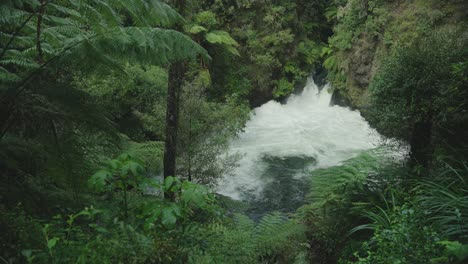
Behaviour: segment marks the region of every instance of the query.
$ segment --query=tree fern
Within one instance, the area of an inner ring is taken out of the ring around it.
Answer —
[[[2,17],[4,22],[0,26],[2,34],[2,48],[0,62],[2,82],[0,86],[0,99],[2,103],[2,114],[0,118],[3,124],[7,124],[7,119],[12,120],[11,116],[19,95],[26,90],[39,88],[38,83],[33,81],[48,69],[55,69],[59,72],[66,69],[83,70],[97,70],[103,66],[117,67],[116,60],[123,59],[159,65],[166,65],[173,61],[190,58],[194,58],[198,55],[208,58],[206,51],[186,36],[176,31],[153,27],[159,25],[163,26],[182,21],[179,15],[167,5],[158,1],[133,0],[129,1],[111,0],[89,1],[65,1],[58,3],[47,3],[44,12],[40,32],[36,13],[39,7],[37,1],[8,2],[2,5],[2,10],[6,15]],[[8,129],[6,125],[2,125],[1,133]],[[41,46],[39,59],[38,45]],[[41,38],[40,43],[35,38]]]
[[[285,216],[279,213],[274,213],[263,217],[255,227],[253,233],[254,242],[259,253],[264,258],[269,259],[273,259],[277,258],[281,255],[292,252],[285,252],[285,248],[290,250],[292,245],[296,250],[300,250],[304,245],[300,243],[305,241],[303,236],[304,232],[303,226],[300,224],[287,219]]]
[[[314,171],[312,174],[310,199],[313,201],[323,203],[332,202],[331,199],[339,198],[333,194],[346,195],[348,190],[352,192],[356,190],[363,189],[366,182],[367,176],[371,173],[376,171],[382,164],[378,157],[368,153],[364,153],[357,157],[344,162],[343,165]]]
[[[90,58],[87,53],[80,53],[92,48],[98,54],[103,54],[99,58],[106,56],[113,56],[146,59],[152,63],[162,65],[181,58],[193,58],[200,53],[207,58],[206,52],[187,37],[175,31],[155,28],[153,26],[165,26],[182,21],[181,17],[167,5],[158,1],[134,0],[130,1],[112,0],[103,0],[99,1],[65,1],[59,4],[49,3],[43,16],[41,33],[35,32],[37,20],[33,19],[28,21],[28,17],[36,15],[17,8],[27,6],[32,9],[37,8],[37,1],[34,6],[25,1],[20,5],[10,3],[2,6],[2,35],[6,37],[4,43],[2,40],[2,64],[13,64],[19,68],[9,67],[5,68],[15,75],[28,70],[27,66],[35,64],[36,53],[20,60],[16,58],[18,54],[6,53],[9,49],[15,49],[22,52],[34,47],[36,41],[32,41],[19,45],[22,37],[29,37],[29,40],[34,40],[34,36],[38,33],[45,52],[45,61],[68,55],[75,54],[75,59],[79,58],[78,64],[86,65]],[[133,27],[129,27],[128,22],[124,22],[125,15],[133,21]],[[16,29],[20,30],[19,34],[14,33]],[[11,45],[7,47],[6,43],[11,41]],[[97,62],[95,56],[91,62]],[[21,25],[27,20],[26,26]]]
[[[304,252],[306,248],[304,233],[304,229],[302,225],[289,219],[284,215],[279,213],[275,213],[264,216],[257,224],[245,215],[240,214],[236,214],[233,219],[233,223],[229,225],[212,224],[208,244],[202,255],[194,257],[193,263],[302,263]]]

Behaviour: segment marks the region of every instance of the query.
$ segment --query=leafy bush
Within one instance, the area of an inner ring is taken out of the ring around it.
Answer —
[[[452,166],[447,163],[442,163],[444,164],[435,175],[435,179],[429,180],[419,181],[415,190],[417,203],[425,210],[426,216],[433,226],[438,231],[446,238],[460,241],[464,243],[468,243],[468,183],[468,168],[466,162],[461,162],[456,166]]]
[[[276,86],[273,92],[274,97],[279,98],[279,97],[283,97],[288,95],[292,92],[294,88],[294,84],[283,78],[278,81]]]
[[[311,190],[309,198],[311,203],[299,209],[300,217],[307,227],[307,235],[311,248],[312,258],[319,263],[336,262],[340,255],[345,255],[344,259],[351,253],[346,249],[346,245],[352,245],[352,237],[349,237],[349,230],[356,226],[367,222],[361,214],[373,204],[385,204],[385,198],[391,194],[392,187],[401,179],[402,175],[395,179],[391,177],[393,173],[403,173],[402,169],[386,169],[392,164],[385,156],[385,150],[377,150],[367,153],[363,153],[355,158],[345,161],[343,165],[314,171],[311,178]]]
[[[370,263],[374,264],[399,263],[408,263],[421,264],[430,263],[432,259],[441,255],[442,251],[442,246],[438,243],[441,239],[437,233],[428,226],[423,212],[419,211],[409,204],[405,204],[402,206],[394,206],[387,210],[380,209],[380,213],[367,212],[368,216],[372,221],[371,227],[374,232],[372,238],[368,241],[363,243],[361,251],[364,253],[356,253],[357,261],[345,262],[348,263]]]

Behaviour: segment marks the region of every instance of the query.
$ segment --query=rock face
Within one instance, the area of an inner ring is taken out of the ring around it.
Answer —
[[[261,89],[253,89],[249,96],[249,102],[250,106],[252,109],[258,107],[271,100],[274,99],[272,93],[273,89],[272,87],[270,88],[261,90]]]
[[[372,72],[378,39],[366,37],[362,37],[358,42],[353,51],[350,59],[349,68],[349,77],[356,86],[360,88],[365,88],[369,85],[370,81],[373,71]]]
[[[344,107],[348,107],[353,110],[357,109],[356,108],[353,104],[351,100],[349,98],[342,94],[341,90],[337,90],[334,90],[332,96],[330,105],[336,105]]]
[[[390,54],[394,47],[409,45],[418,38],[440,30],[449,30],[460,29],[466,23],[468,16],[468,1],[464,0],[442,1],[431,0],[421,1],[413,0],[380,2],[371,7],[367,5],[367,1],[355,0],[346,0],[346,6],[341,8],[341,12],[335,27],[335,35],[331,37],[341,41],[349,35],[353,36],[350,46],[336,48],[337,66],[344,79],[339,78],[331,79],[333,86],[341,91],[335,93],[333,99],[336,104],[349,106],[363,110],[369,105],[369,87],[381,61]],[[353,17],[357,15],[361,18],[360,22],[352,26],[345,26],[350,21],[357,21]]]
[[[340,101],[353,109],[363,109],[368,103],[368,93],[369,95],[368,87],[374,74],[378,64],[377,51],[379,44],[379,39],[366,36],[362,36],[353,47],[351,52],[349,52],[349,56],[348,65],[346,66],[347,70],[346,90],[338,94],[335,98],[345,98]]]

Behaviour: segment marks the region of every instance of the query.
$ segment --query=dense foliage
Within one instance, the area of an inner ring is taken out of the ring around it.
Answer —
[[[229,141],[241,130],[248,116],[247,88],[229,89],[220,93],[212,87],[220,83],[212,75],[214,61],[232,60],[240,55],[236,48],[240,46],[219,24],[211,11],[201,12],[185,20],[168,5],[158,1],[54,1],[32,1],[2,2],[1,38],[1,168],[1,243],[0,258],[7,263],[188,263],[237,263],[241,261],[280,260],[288,262],[305,258],[302,225],[290,221],[282,214],[267,215],[258,225],[239,213],[233,218],[208,188],[218,177],[229,172],[236,164],[237,154],[224,155]],[[160,181],[165,133],[164,117],[169,78],[167,69],[169,62],[189,59],[179,110],[181,115],[178,135],[178,175]],[[167,29],[183,22],[188,34]],[[162,198],[161,193],[172,193],[174,198],[170,201]],[[241,254],[232,255],[234,245]],[[194,5],[190,11],[199,10]]]
[[[333,19],[335,25],[333,29],[334,34],[330,37],[324,65],[329,72],[327,77],[341,96],[346,98],[348,102],[354,106],[361,108],[367,107],[369,103],[369,91],[368,87],[382,62],[397,47],[407,47],[438,30],[453,30],[466,28],[466,1],[460,0],[411,0],[407,1],[391,0],[336,0]]]
[[[6,0],[0,4],[0,261],[6,263],[370,263],[465,263],[468,258],[468,175],[466,130],[468,125],[466,0],[310,0],[217,0],[213,1],[105,0]],[[240,133],[249,118],[249,109],[274,98],[281,101],[301,86],[312,71],[319,80],[325,76],[332,83],[335,96],[361,109],[368,122],[383,135],[411,148],[408,156],[387,146],[360,155],[338,166],[312,171],[310,194],[305,204],[293,214],[270,213],[254,221],[245,215],[246,205],[212,192],[217,179],[232,172],[238,164],[239,154],[228,151],[230,140]],[[167,155],[169,103],[173,99],[175,117],[176,174],[163,177],[163,158]],[[171,95],[171,88],[179,89]]]
[[[218,1],[191,1],[190,8],[192,14],[196,14],[194,26],[190,28],[189,32],[197,35],[204,35],[207,42],[219,41],[235,44],[230,40],[225,38],[221,32],[211,30],[215,27],[220,27],[227,30],[239,45],[238,50],[241,58],[235,59],[228,59],[221,55],[222,51],[215,47],[207,48],[210,54],[215,53],[220,55],[213,58],[211,68],[214,83],[210,93],[217,97],[223,97],[227,94],[233,93],[248,97],[252,105],[257,106],[274,97],[278,98],[283,97],[291,93],[295,87],[301,87],[305,82],[308,75],[314,70],[320,68],[321,50],[330,32],[330,26],[326,21],[324,13],[328,5],[328,1],[317,1],[288,0],[274,1],[270,0],[262,1],[243,1],[222,0]],[[227,55],[232,54],[228,49]]]
[[[451,144],[457,144],[458,150],[468,147],[465,134],[468,117],[464,112],[468,109],[466,83],[468,55],[466,50],[467,42],[458,32],[444,33],[438,32],[429,37],[420,39],[409,47],[398,47],[382,64],[370,87],[372,108],[367,111],[371,123],[378,128],[382,134],[410,142],[413,162],[422,165],[427,166],[436,147],[437,151],[452,154],[449,149]]]
[[[468,58],[466,52],[466,15],[461,11],[466,5],[460,1],[413,1],[349,0],[336,2],[337,6],[333,36],[329,40],[329,47],[324,50],[326,57],[323,65],[329,70],[328,78],[334,86],[335,94],[346,98],[345,102],[361,109],[366,118],[382,135],[400,140],[398,144],[409,145],[409,155],[392,160],[390,155],[378,151],[365,154],[346,162],[341,166],[312,173],[311,194],[311,203],[300,210],[308,230],[307,235],[311,245],[312,261],[318,263],[465,263],[468,256],[466,221],[467,168],[466,161],[466,121],[468,109],[466,91],[466,63]]]

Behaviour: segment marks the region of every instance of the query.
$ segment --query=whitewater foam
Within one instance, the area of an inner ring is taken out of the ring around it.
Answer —
[[[239,153],[243,155],[238,168],[236,168],[232,175],[225,175],[218,183],[218,193],[237,199],[242,199],[248,196],[261,197],[263,188],[268,182],[273,180],[264,175],[268,165],[265,161],[265,157],[276,157],[280,158],[297,157],[306,157],[313,158],[316,162],[305,165],[307,170],[334,166],[359,154],[360,152],[374,148],[378,145],[381,139],[377,132],[370,128],[367,122],[363,119],[358,111],[353,111],[345,107],[330,105],[331,97],[328,84],[321,91],[310,77],[301,95],[291,95],[284,105],[275,101],[271,101],[253,110],[250,119],[247,123],[244,132],[231,142],[229,153]],[[305,177],[308,173],[296,172],[290,177],[298,178]]]

